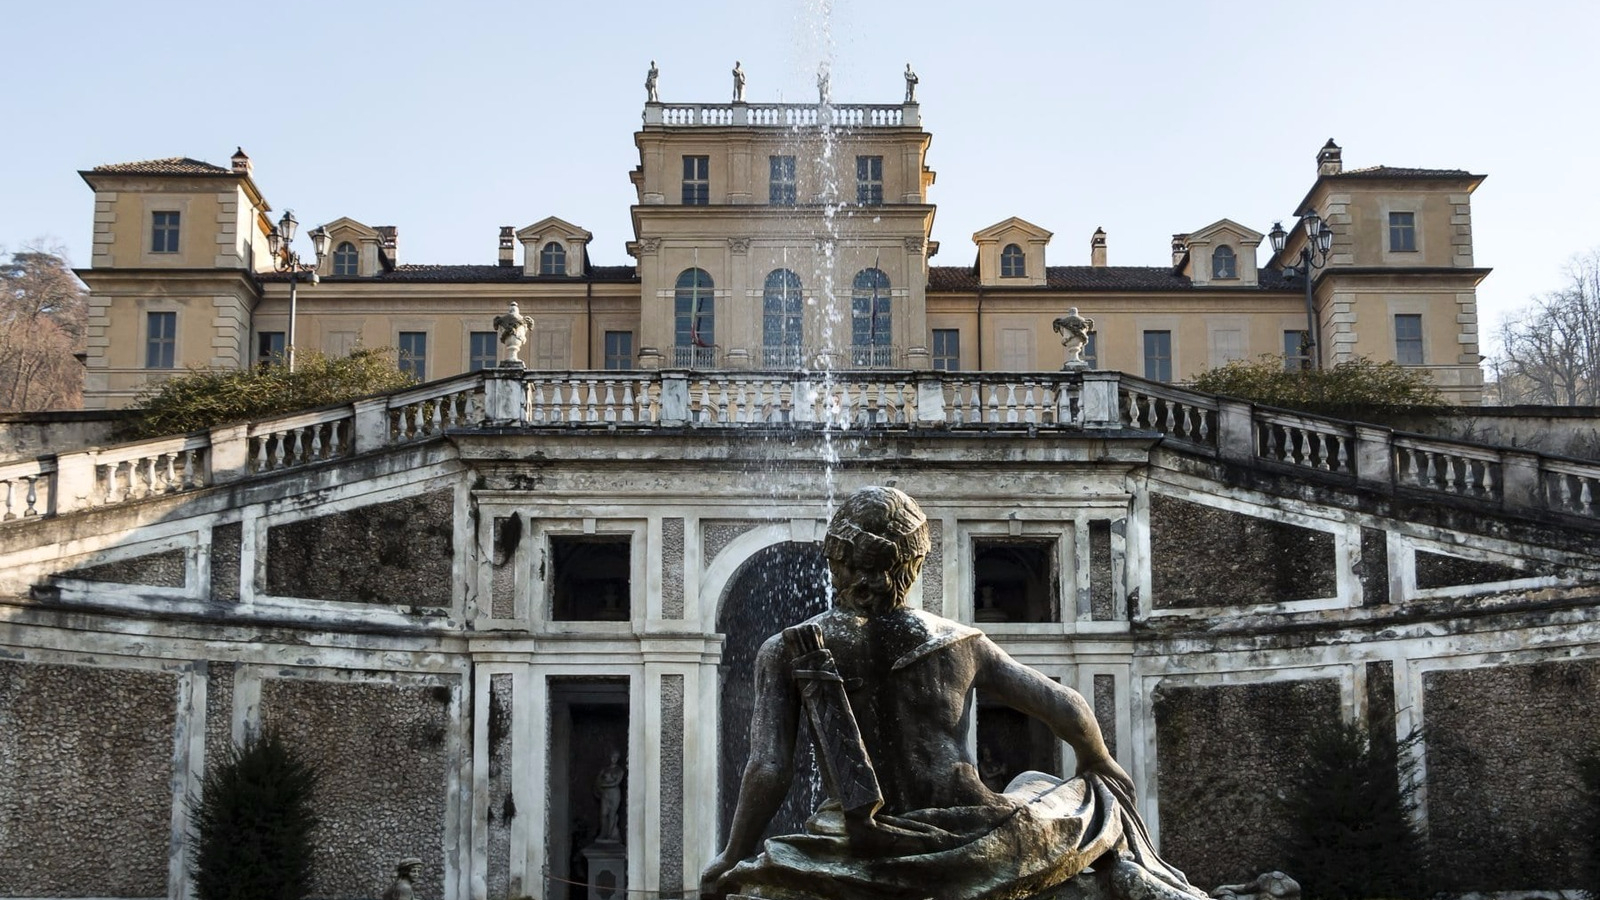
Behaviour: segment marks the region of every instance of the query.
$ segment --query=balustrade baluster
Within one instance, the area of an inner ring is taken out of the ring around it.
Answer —
[[[587,379],[587,394],[585,402],[585,414],[583,418],[585,422],[594,423],[601,421],[599,407],[598,384],[597,379]]]
[[[635,405],[637,401],[633,388],[634,381],[629,380],[622,383],[623,391],[621,421],[625,423],[631,423],[636,421],[636,414]]]
[[[15,482],[8,479],[5,483],[5,510],[3,516],[0,516],[0,520],[8,521],[17,518],[14,508],[14,502]]]
[[[545,390],[545,384],[541,381],[534,381],[528,387],[530,401],[530,421],[541,424],[547,422]]]
[[[605,389],[602,402],[603,406],[602,420],[607,423],[616,423],[620,418],[616,407],[615,382],[608,379],[605,383]]]
[[[1595,478],[1580,477],[1579,511],[1585,514],[1592,514],[1594,510],[1594,492]]]
[[[967,405],[967,412],[965,424],[981,424],[983,420],[981,397],[981,383],[976,381],[969,384],[970,390]]]

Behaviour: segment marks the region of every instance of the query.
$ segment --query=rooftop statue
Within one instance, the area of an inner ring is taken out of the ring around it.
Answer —
[[[648,103],[659,103],[659,98],[657,88],[659,73],[656,62],[652,59],[645,82]]]
[[[826,106],[831,105],[830,69],[828,63],[824,60],[819,66],[817,80],[819,95],[819,105]]]
[[[913,499],[894,488],[868,487],[850,496],[832,519],[823,545],[834,587],[834,608],[768,639],[757,656],[751,746],[725,848],[702,874],[702,897],[718,899],[732,895],[782,900],[882,900],[931,897],[947,900],[1012,900],[1049,895],[1070,883],[1124,900],[1192,900],[1206,896],[1157,856],[1135,807],[1133,783],[1109,752],[1088,704],[1080,694],[1015,661],[976,628],[906,607],[905,600],[930,547],[927,519]],[[974,689],[1043,721],[1077,753],[1077,776],[1066,781],[1040,772],[1024,772],[998,792],[987,787],[968,747]],[[758,842],[789,789],[802,717],[813,737],[828,799],[807,821],[804,833]],[[1081,884],[1072,880],[1093,865],[1097,879]]]
[[[1053,330],[1062,337],[1062,344],[1066,351],[1066,360],[1063,366],[1064,370],[1087,368],[1088,363],[1081,356],[1087,346],[1091,333],[1094,329],[1094,320],[1080,315],[1077,307],[1070,307],[1065,316],[1056,318],[1052,323]]]
[[[741,62],[736,60],[735,66],[732,71],[733,81],[733,103],[741,103],[745,102],[745,98],[746,76],[742,68]]]
[[[916,87],[919,82],[919,78],[913,70],[911,65],[908,61],[904,75],[906,84],[905,103],[916,103],[915,94]]]

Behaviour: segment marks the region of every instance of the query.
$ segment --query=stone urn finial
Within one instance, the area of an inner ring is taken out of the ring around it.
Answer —
[[[1080,315],[1077,307],[1070,307],[1065,315],[1052,321],[1052,329],[1062,337],[1062,344],[1066,351],[1066,359],[1062,367],[1064,371],[1070,371],[1088,369],[1089,363],[1081,357],[1090,339],[1090,335],[1094,328],[1094,320]]]
[[[511,368],[520,368],[525,366],[520,357],[521,350],[535,324],[532,318],[521,314],[517,303],[512,301],[507,312],[494,318],[492,324],[498,332],[502,348],[499,366]]]

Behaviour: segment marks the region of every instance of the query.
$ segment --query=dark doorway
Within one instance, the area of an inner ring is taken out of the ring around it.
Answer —
[[[741,776],[749,753],[749,729],[753,708],[753,666],[760,647],[768,637],[827,609],[827,568],[819,545],[787,542],[766,548],[747,561],[730,584],[718,620],[718,631],[725,636],[720,677],[720,707],[719,808],[720,834],[725,838],[737,798]],[[812,754],[810,734],[803,728],[798,740],[794,784],[765,836],[796,833],[825,796]]]

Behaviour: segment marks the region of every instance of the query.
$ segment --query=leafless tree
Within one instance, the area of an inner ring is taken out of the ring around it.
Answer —
[[[1501,404],[1600,405],[1600,248],[1573,257],[1567,266],[1565,286],[1535,299],[1531,306],[1501,320],[1501,353],[1491,361],[1491,369],[1498,377]]]
[[[85,289],[72,272],[61,249],[38,242],[7,256],[0,249],[0,412],[77,408],[82,406],[83,367],[75,355],[83,345],[87,305]]]

